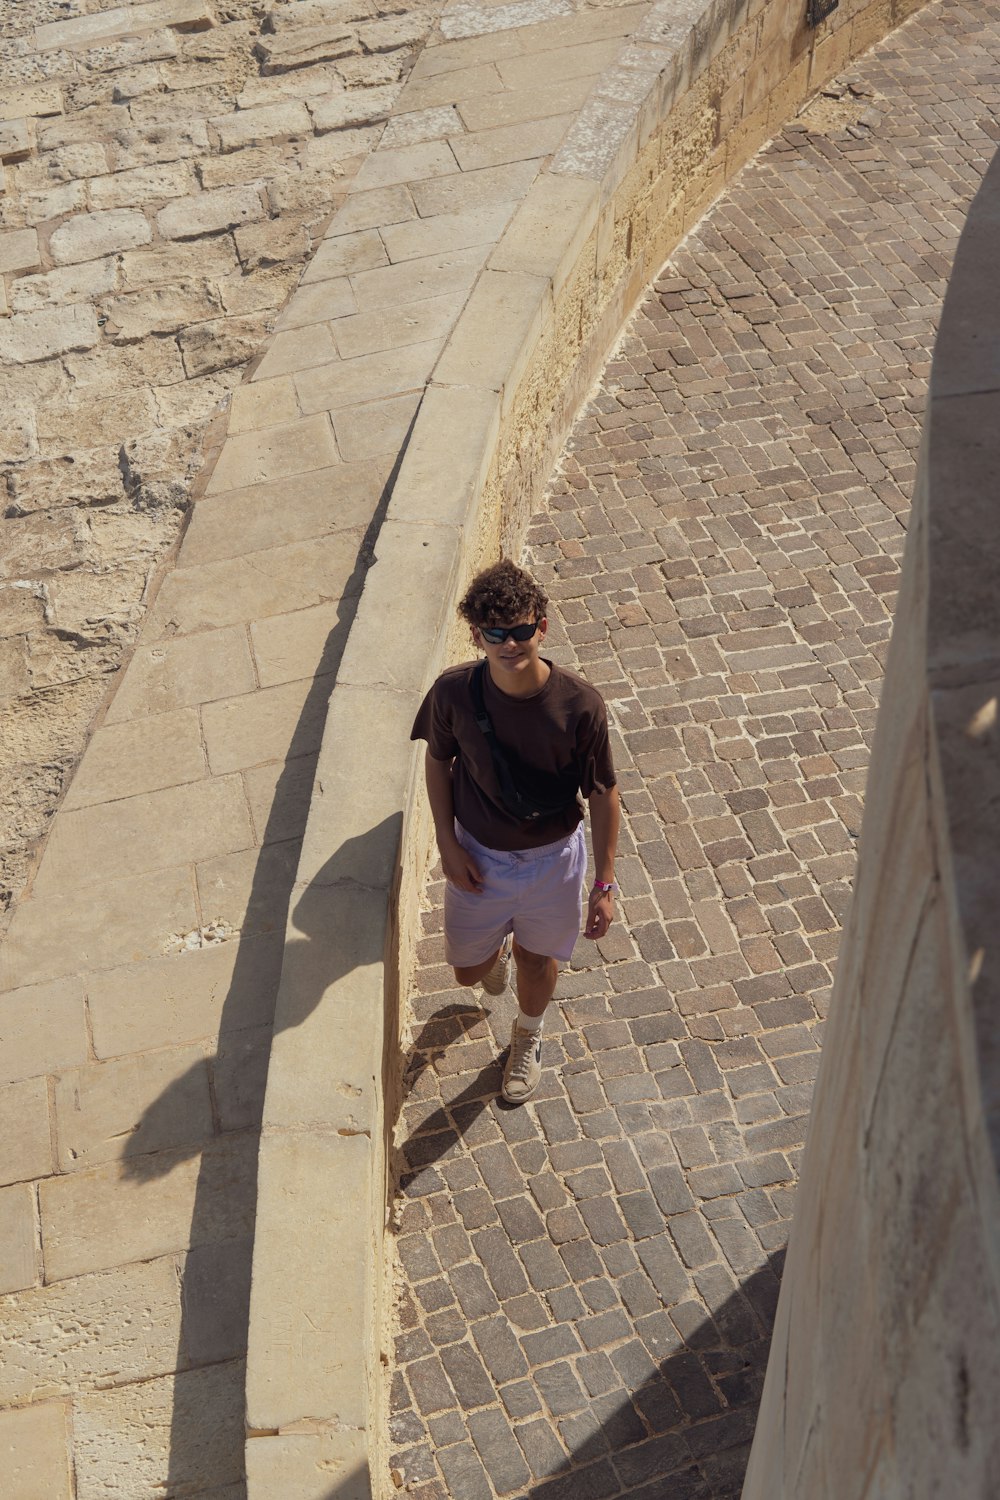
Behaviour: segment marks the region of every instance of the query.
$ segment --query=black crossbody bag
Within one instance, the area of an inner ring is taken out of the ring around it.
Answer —
[[[482,659],[473,670],[470,681],[476,724],[486,740],[490,752],[500,789],[502,801],[506,810],[521,821],[532,821],[565,811],[575,801],[576,791],[568,795],[564,792],[556,798],[537,797],[524,790],[518,784],[507,756],[497,740],[493,726],[485,706],[483,682],[487,664]]]

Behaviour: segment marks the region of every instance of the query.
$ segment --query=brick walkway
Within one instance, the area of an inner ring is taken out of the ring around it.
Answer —
[[[595,954],[582,940],[548,1019],[543,1084],[529,1107],[506,1110],[495,1099],[512,1006],[451,988],[439,938],[441,883],[429,887],[400,1126],[399,1291],[391,1424],[394,1479],[420,1500],[629,1496],[738,1497],[755,1417],[839,933],[846,906],[937,311],[959,227],[997,137],[999,6],[931,5],[763,152],[663,270],[575,429],[544,512],[532,524],[527,557],[554,598],[554,654],[602,688],[612,712],[626,819],[620,869],[622,918]]]

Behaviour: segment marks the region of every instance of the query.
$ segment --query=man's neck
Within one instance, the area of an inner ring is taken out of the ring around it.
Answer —
[[[493,686],[506,696],[519,698],[531,696],[540,691],[547,681],[551,670],[550,665],[539,656],[524,673],[505,675],[501,682],[493,672],[492,664],[488,662],[488,668]]]

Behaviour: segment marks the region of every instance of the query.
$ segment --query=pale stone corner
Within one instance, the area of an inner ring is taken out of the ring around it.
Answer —
[[[543,173],[535,179],[488,262],[489,268],[496,271],[517,272],[550,279],[554,297],[558,297],[568,277],[577,269],[582,248],[597,225],[600,192],[598,185],[589,179]]]
[[[432,381],[425,393],[419,417],[405,455],[393,493],[392,512],[395,520],[465,527],[480,494],[500,430],[501,403],[498,393],[464,386],[448,386]],[[447,454],[447,463],[442,466],[441,453]]]
[[[501,392],[504,412],[508,408],[552,308],[552,283],[550,277],[515,271],[486,270],[481,274],[435,372],[435,380],[442,385],[465,385]]]

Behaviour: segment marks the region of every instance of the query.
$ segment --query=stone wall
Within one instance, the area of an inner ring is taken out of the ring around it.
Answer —
[[[135,640],[163,560],[175,542],[206,455],[226,430],[239,431],[246,416],[238,388],[355,174],[376,140],[441,0],[157,0],[132,6],[23,0],[5,13],[0,62],[0,400],[6,417],[0,435],[0,922],[28,875],[30,850],[42,835],[123,654]]]
[[[743,1500],[874,1500],[875,1496],[951,1494],[985,1500],[996,1493],[1000,1443],[996,1414],[1000,1385],[1000,939],[996,918],[1000,895],[1000,774],[997,715],[1000,686],[1000,614],[995,585],[1000,558],[997,521],[1000,300],[993,271],[1000,192],[999,156],[974,203],[956,256],[934,360],[920,471],[867,793],[856,893],[843,940],[767,1378]]]

